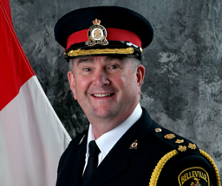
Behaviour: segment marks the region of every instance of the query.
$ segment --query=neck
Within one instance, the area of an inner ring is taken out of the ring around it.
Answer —
[[[118,117],[114,118],[88,118],[90,123],[91,123],[92,129],[95,139],[97,139],[104,134],[109,131],[120,125],[122,123],[132,114],[136,107],[138,103],[137,104],[132,107],[132,108],[128,110],[128,113],[124,115],[124,118],[122,115],[118,115]]]
[[[125,119],[120,120],[122,121],[114,122],[114,120],[108,121],[106,119],[106,122],[103,118],[101,122],[98,122],[98,119],[97,122],[90,122],[92,126],[92,129],[95,139],[99,138],[101,136],[107,132],[113,129],[119,125],[126,119],[128,118],[123,118]]]

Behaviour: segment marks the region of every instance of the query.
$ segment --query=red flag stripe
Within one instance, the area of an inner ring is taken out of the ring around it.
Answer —
[[[8,16],[9,12],[9,7],[4,7],[10,4],[5,1],[0,0],[0,54],[1,58],[0,65],[0,88],[1,86],[0,93],[0,111],[17,95],[22,85],[31,77],[35,74],[30,65],[25,55],[17,37],[14,31],[10,17]]]
[[[3,3],[6,11],[11,23],[12,23],[12,20],[10,6],[10,2],[7,0],[3,0]]]

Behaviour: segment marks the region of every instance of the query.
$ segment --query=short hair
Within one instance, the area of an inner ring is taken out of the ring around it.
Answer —
[[[141,62],[139,59],[131,57],[128,58],[130,58],[132,63],[133,69],[135,71],[137,66],[142,63]],[[73,65],[74,59],[70,59],[69,62],[69,71],[73,72],[71,73],[74,74],[73,67]]]
[[[69,62],[69,71],[73,72],[71,73],[74,74],[73,67],[73,65],[74,59],[70,59]]]
[[[137,66],[141,64],[141,61],[139,59],[135,58],[130,58],[132,62],[134,72],[136,70]]]

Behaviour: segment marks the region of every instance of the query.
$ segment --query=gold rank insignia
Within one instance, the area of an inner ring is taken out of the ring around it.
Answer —
[[[166,139],[170,139],[168,140],[175,138],[176,137],[175,134],[174,134],[170,133],[172,134],[167,134],[163,137]]]
[[[187,149],[187,147],[185,146],[179,145],[178,150],[182,152],[185,152]]]
[[[137,149],[138,145],[139,145],[138,140],[136,140],[130,145],[129,149]]]
[[[89,40],[88,42],[88,46],[93,46],[97,44],[104,45],[108,45],[109,42],[108,42],[106,38],[107,36],[107,32],[105,28],[101,24],[100,26],[101,21],[96,19],[94,20],[93,21],[94,26],[93,24],[88,30],[88,36]]]
[[[191,167],[184,170],[180,173],[178,177],[178,181],[180,186],[210,186],[210,182],[208,172],[207,174],[206,170],[201,167]]]
[[[188,149],[189,148],[193,150],[195,150],[197,148],[195,144],[189,143],[188,145]]]
[[[184,140],[182,139],[177,139],[175,142],[175,143],[180,144],[184,142]]]

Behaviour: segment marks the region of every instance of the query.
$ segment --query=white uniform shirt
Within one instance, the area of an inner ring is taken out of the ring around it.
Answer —
[[[107,132],[101,136],[97,139],[96,140],[93,133],[91,123],[89,126],[87,142],[87,146],[85,158],[85,164],[83,172],[83,174],[87,165],[89,154],[89,142],[95,139],[95,141],[100,150],[99,156],[98,159],[98,166],[117,142],[134,123],[140,118],[142,114],[142,110],[139,102],[138,104],[131,115],[122,123],[113,129]]]

